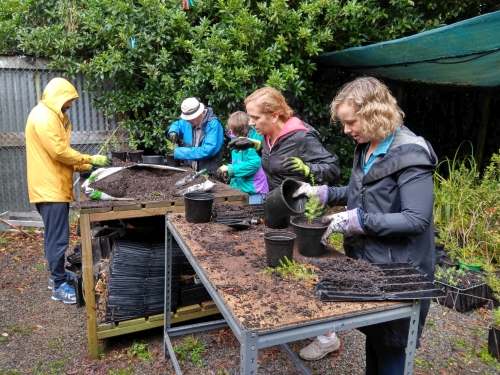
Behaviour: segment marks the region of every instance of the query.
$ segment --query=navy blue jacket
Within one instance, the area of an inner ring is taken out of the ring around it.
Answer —
[[[356,147],[351,177],[348,186],[338,188],[330,187],[328,206],[341,206],[346,205],[348,210],[360,207],[363,211],[362,218],[365,234],[358,234],[344,238],[344,249],[347,256],[356,259],[363,259],[372,263],[409,262],[432,282],[435,268],[435,252],[433,214],[434,195],[433,190],[433,173],[437,164],[437,158],[430,144],[410,131],[407,127],[403,126],[395,136],[387,154],[379,156],[365,176],[361,164],[362,150],[367,145],[361,144]],[[386,346],[406,347],[410,319],[402,319],[366,327],[361,330]],[[429,300],[424,300],[421,306],[419,329],[419,338],[429,309]]]

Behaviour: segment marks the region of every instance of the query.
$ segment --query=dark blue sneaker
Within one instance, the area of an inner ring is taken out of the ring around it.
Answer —
[[[72,277],[77,275],[71,272],[65,271],[66,276],[66,280],[67,282],[71,282],[72,281]],[[49,278],[48,287],[48,289],[52,290],[54,286],[54,280],[51,278]]]
[[[75,291],[72,286],[71,286],[66,282],[62,283],[59,288],[53,288],[52,293],[52,299],[55,300],[60,300],[67,304],[76,304],[76,296]]]

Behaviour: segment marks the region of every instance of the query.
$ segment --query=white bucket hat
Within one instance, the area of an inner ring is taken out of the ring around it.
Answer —
[[[182,110],[181,118],[188,121],[196,118],[204,111],[205,107],[202,103],[199,102],[196,98],[192,97],[184,100],[181,105],[181,112]]]

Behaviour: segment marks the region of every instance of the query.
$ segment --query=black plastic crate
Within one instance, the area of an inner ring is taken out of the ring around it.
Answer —
[[[438,287],[443,289],[446,292],[446,296],[441,298],[437,298],[438,303],[452,309],[454,309],[459,312],[467,312],[485,305],[492,300],[492,295],[491,288],[485,283],[477,284],[463,289],[455,287],[440,281],[435,280],[434,282]]]

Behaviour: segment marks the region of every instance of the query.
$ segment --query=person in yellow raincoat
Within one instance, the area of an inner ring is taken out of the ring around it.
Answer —
[[[92,170],[92,165],[109,165],[109,160],[106,156],[82,154],[71,148],[69,141],[72,127],[66,112],[72,106],[72,102],[79,97],[74,86],[68,81],[62,78],[54,78],[46,86],[42,96],[42,100],[32,110],[28,118],[26,128],[27,179],[30,202],[34,203],[44,222],[44,251],[50,271],[49,287],[52,291],[52,299],[61,300],[65,303],[74,304],[76,300],[74,288],[70,284],[65,268],[65,254],[69,241],[69,202],[75,201],[75,195],[73,191],[73,172]]]

